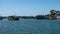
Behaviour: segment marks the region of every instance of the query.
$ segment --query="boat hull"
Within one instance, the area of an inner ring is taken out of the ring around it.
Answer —
[[[19,17],[12,16],[11,18],[11,16],[7,18],[10,20],[19,20]]]

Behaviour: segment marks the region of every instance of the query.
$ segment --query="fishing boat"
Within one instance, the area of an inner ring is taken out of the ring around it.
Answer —
[[[11,20],[19,20],[19,17],[17,16],[8,16],[8,19]]]

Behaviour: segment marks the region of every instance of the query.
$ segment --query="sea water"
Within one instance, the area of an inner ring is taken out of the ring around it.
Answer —
[[[47,19],[42,20],[32,19],[26,19],[14,20],[2,19],[4,20],[0,20],[0,34],[60,34],[60,20],[45,20]]]

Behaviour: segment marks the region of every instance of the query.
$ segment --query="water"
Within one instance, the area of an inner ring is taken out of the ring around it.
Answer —
[[[18,21],[13,21],[15,20],[11,21],[10,21],[6,19],[2,20],[0,20],[0,34],[60,34],[60,20],[42,20],[30,19],[21,19]]]

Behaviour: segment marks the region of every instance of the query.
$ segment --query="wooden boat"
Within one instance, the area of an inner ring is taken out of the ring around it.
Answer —
[[[19,20],[19,17],[17,16],[9,16],[8,19],[11,20]]]

